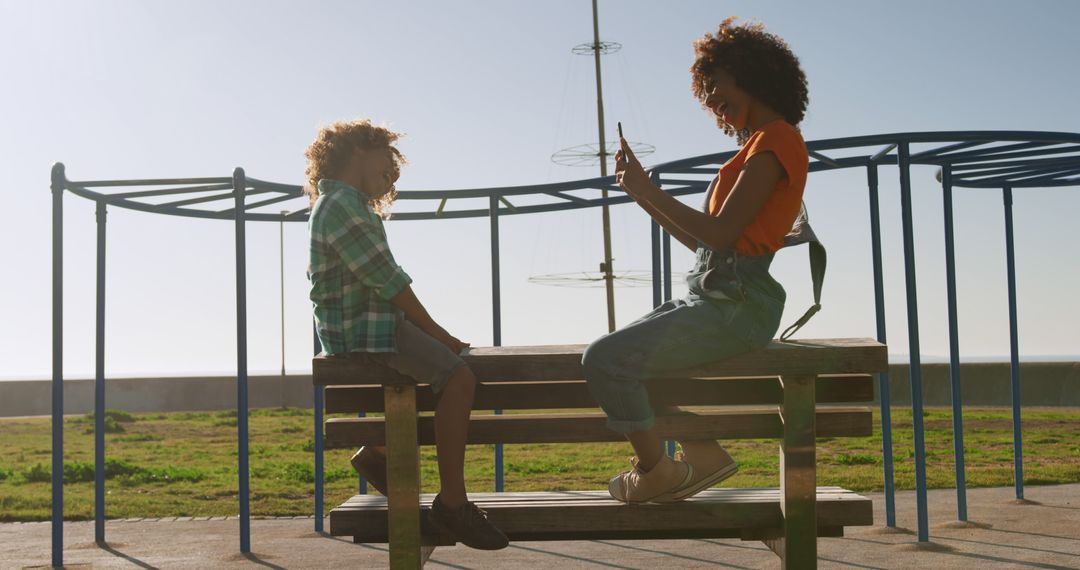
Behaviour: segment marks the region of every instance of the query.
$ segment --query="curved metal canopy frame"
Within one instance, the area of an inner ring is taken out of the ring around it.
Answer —
[[[912,149],[909,163],[950,168],[953,187],[1003,188],[1066,186],[1080,184],[1080,133],[1009,131],[968,131],[888,134],[808,141],[811,172],[870,166],[898,164],[897,146],[901,144],[929,146],[924,149]],[[499,199],[498,216],[558,211],[628,203],[632,199],[620,192],[606,200],[598,197],[600,190],[619,191],[613,176],[539,185],[450,190],[411,190],[398,192],[397,207],[408,211],[393,212],[391,220],[425,220],[488,217],[491,213],[486,199]],[[117,207],[160,214],[229,220],[236,220],[235,207],[213,208],[214,204],[233,206],[233,176],[224,177],[173,179],[73,181],[63,180],[65,189],[84,198]],[[737,152],[731,151],[662,163],[652,167],[665,191],[677,196],[703,192],[719,167]],[[245,221],[307,221],[307,204],[282,215],[281,210],[267,211],[270,206],[304,198],[302,186],[264,181],[248,177],[245,195],[253,199],[243,205]],[[468,200],[484,202],[479,209]]]
[[[898,165],[903,225],[918,524],[919,541],[928,540],[925,452],[922,422],[922,395],[911,197],[910,165],[937,166],[944,201],[946,266],[949,311],[950,355],[958,520],[967,521],[964,473],[952,212],[952,187],[1001,189],[1004,202],[1009,303],[1015,479],[1017,499],[1024,499],[1019,394],[1019,354],[1017,336],[1015,266],[1012,220],[1012,189],[1080,185],[1080,133],[1017,131],[968,131],[888,134],[809,141],[810,172],[865,167],[869,192],[878,341],[886,342],[878,192],[878,166]],[[95,386],[95,540],[104,543],[104,326],[105,214],[108,206],[151,213],[233,221],[236,227],[238,380],[238,453],[241,552],[250,552],[250,520],[247,453],[247,389],[245,227],[246,221],[306,222],[309,211],[302,187],[247,178],[240,167],[229,177],[166,179],[69,181],[61,163],[55,164],[52,172],[53,208],[53,505],[52,526],[53,566],[62,566],[63,524],[63,340],[63,191],[97,202],[98,233],[96,382]],[[498,226],[500,216],[569,210],[627,203],[632,200],[621,192],[604,199],[601,191],[618,189],[613,176],[541,185],[453,190],[400,191],[392,220],[431,220],[487,217],[491,223],[493,327],[494,345],[501,344]],[[718,169],[736,150],[663,163],[652,167],[652,179],[673,196],[681,196],[704,192]],[[895,526],[888,374],[878,377],[881,416],[887,526]],[[671,297],[670,237],[653,222],[652,229],[654,306]],[[315,528],[322,531],[322,392],[315,389]],[[500,455],[496,453],[496,490],[502,487]],[[303,200],[293,211],[270,207]]]

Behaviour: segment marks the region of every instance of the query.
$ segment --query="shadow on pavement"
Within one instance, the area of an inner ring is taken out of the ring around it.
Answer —
[[[275,570],[286,570],[286,568],[271,563],[261,559],[254,553],[243,553],[241,556],[245,559],[250,561],[256,564]]]
[[[649,552],[682,559],[699,562],[704,562],[721,567],[748,570],[750,567],[727,564],[711,559],[705,559],[683,555],[664,550],[659,550],[604,541],[602,540],[596,540],[595,543],[602,544],[608,546],[644,552]]]
[[[523,546],[519,544],[511,543],[509,548],[524,550],[531,552],[575,560],[587,562],[601,566],[629,570],[633,570],[633,568],[600,561],[572,555]]]
[[[120,551],[111,546],[106,542],[104,543],[97,543],[99,548],[115,556],[123,559],[141,568],[149,570],[157,570],[157,567],[153,566]]]

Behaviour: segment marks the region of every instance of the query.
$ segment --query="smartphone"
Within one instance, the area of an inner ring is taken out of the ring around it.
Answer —
[[[619,138],[623,140],[623,133],[621,125],[621,121],[617,122],[617,126]]]

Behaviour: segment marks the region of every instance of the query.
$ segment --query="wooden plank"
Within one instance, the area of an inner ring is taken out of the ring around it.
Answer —
[[[686,405],[779,405],[781,401],[781,388],[777,377],[696,379],[661,380],[647,383],[651,402],[658,407]],[[597,408],[596,404],[583,381],[562,382],[531,382],[480,384],[477,388],[473,408],[479,410],[519,410]],[[817,380],[816,392],[818,403],[847,403],[872,401],[874,394],[872,376],[863,374],[821,375]],[[378,386],[328,386],[326,390],[326,413],[380,412],[384,411],[382,388]],[[434,411],[435,397],[429,385],[418,385],[417,390],[417,406],[419,411]]]
[[[474,415],[471,420],[468,437],[469,444],[598,442],[623,441],[625,437],[606,428],[606,415],[601,413]],[[679,440],[778,438],[783,436],[782,424],[776,408],[736,408],[732,409],[697,411],[655,418],[660,438]],[[355,418],[330,418],[326,423],[326,448],[356,447],[362,445],[381,445],[385,440],[383,417]],[[816,415],[817,437],[869,436],[872,432],[872,419],[869,407],[818,408]],[[417,418],[419,443],[423,445],[434,445],[434,419],[430,415]]]
[[[314,385],[412,385],[416,382],[410,377],[404,375],[378,362],[381,355],[364,353],[349,353],[330,356],[320,355],[313,358],[313,373],[312,377]]]
[[[556,493],[506,493],[474,493],[469,497],[488,513],[489,518],[514,541],[658,538],[743,538],[756,540],[779,533],[783,525],[779,489],[709,489],[687,501],[673,504],[649,504],[628,506],[611,499],[605,491],[581,492],[568,498],[551,497]],[[355,496],[330,514],[330,533],[336,536],[353,536],[362,542],[386,542],[386,499],[375,495]],[[849,491],[823,490],[817,497],[817,527],[827,535],[836,535],[841,527],[873,524],[872,501]],[[449,544],[449,538],[428,533],[424,539],[425,544]],[[421,497],[421,509],[428,509],[433,494]]]
[[[421,568],[421,543],[419,501],[419,463],[416,427],[415,387],[411,386],[386,386],[385,392],[387,455],[387,476],[388,486],[390,562],[392,568]]]
[[[631,521],[627,513],[617,510],[626,506],[569,504],[535,504],[527,503],[482,505],[493,522],[514,540],[526,535],[528,540],[554,540],[556,536],[571,540],[591,532],[591,537],[601,533],[612,539],[630,533],[647,536],[663,533],[673,537],[692,532],[708,535],[718,531],[749,540],[757,540],[782,532],[778,503],[764,500],[753,503],[734,503],[722,508],[688,504],[658,512],[650,510],[639,513],[650,518],[644,521]],[[379,510],[334,510],[331,514],[331,534],[339,536],[359,536],[367,541],[386,541],[386,508]],[[821,514],[819,521],[821,529],[835,529],[837,525],[853,526],[870,524],[872,504],[865,501],[823,501],[819,503]],[[425,537],[424,544],[441,544]],[[826,534],[835,534],[835,530],[828,530]]]
[[[583,381],[568,382],[542,382],[477,384],[474,398],[473,409],[482,410],[598,408]],[[327,386],[326,391],[326,413],[383,412],[380,395],[381,388],[377,386]],[[417,405],[419,411],[434,411],[436,401],[430,385],[419,385],[417,389]]]
[[[735,356],[719,362],[682,371],[672,377],[724,377],[779,376],[790,374],[836,374],[885,372],[887,368],[886,346],[871,339],[854,339],[832,339],[773,342],[763,349]],[[583,380],[580,361],[585,345],[566,345],[562,346],[488,347],[473,348],[464,357],[480,382],[558,381]],[[409,379],[378,363],[372,356],[318,356],[313,361],[313,381],[318,385],[348,385],[413,383]]]
[[[788,375],[781,378],[783,386],[783,404],[781,410],[784,432],[780,448],[780,472],[781,494],[780,506],[784,519],[783,523],[784,535],[782,539],[765,541],[780,556],[782,570],[816,569],[817,553],[816,481],[815,418],[815,378],[811,375]]]
[[[480,382],[515,381],[584,380],[581,364],[582,355],[586,345],[566,345],[562,346],[517,347],[481,347],[470,350],[466,360]]]
[[[524,492],[474,493],[469,494],[471,500],[483,502],[486,506],[496,503],[509,504],[527,503],[532,504],[550,503],[601,504],[610,504],[613,500],[607,491],[530,491]],[[715,501],[730,503],[742,501],[779,501],[780,488],[711,488],[680,503],[684,504]],[[375,494],[353,495],[337,508],[347,510],[386,509],[387,498]],[[862,496],[843,488],[822,486],[817,489],[816,496],[818,500],[863,500]],[[422,494],[419,498],[422,506],[432,501],[435,494]]]
[[[888,371],[887,346],[870,339],[820,339],[822,340],[773,341],[764,349],[735,356],[722,362],[687,370],[685,374],[691,377],[730,376],[781,376],[793,374],[862,374]]]

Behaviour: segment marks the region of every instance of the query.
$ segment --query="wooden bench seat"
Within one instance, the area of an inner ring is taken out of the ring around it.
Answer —
[[[776,405],[781,401],[782,389],[777,377],[694,379],[675,379],[660,381],[647,386],[652,404],[658,407],[677,405],[693,406],[716,405]],[[597,404],[583,381],[566,381],[501,382],[477,385],[473,408],[479,410],[528,410],[562,408],[596,408]],[[819,404],[866,402],[874,398],[872,376],[863,374],[819,375],[816,382],[816,397]],[[384,412],[384,394],[382,385],[369,386],[326,386],[326,413]],[[418,385],[416,393],[418,411],[433,411],[436,401],[429,385]]]
[[[607,491],[590,491],[471,493],[469,497],[488,513],[489,519],[515,541],[635,539],[640,538],[737,538],[745,540],[759,540],[782,537],[783,527],[779,489],[735,489],[717,488],[707,490],[681,503],[636,505],[631,508],[611,498]],[[356,495],[330,512],[330,523],[335,532],[363,543],[387,542],[387,519],[386,498],[380,495]],[[869,499],[838,487],[817,487],[817,536],[841,536],[844,526],[870,525],[873,521],[872,503]],[[451,538],[433,531],[426,523],[426,516],[421,516],[423,544],[439,546],[455,544]],[[427,512],[434,495],[421,495],[422,511]]]
[[[602,413],[554,413],[548,414],[473,415],[468,432],[468,444],[491,444],[611,442],[625,441],[625,437],[606,428],[606,415]],[[660,438],[676,440],[779,438],[783,436],[783,422],[776,407],[751,409],[718,409],[690,411],[676,415],[661,415],[655,419]],[[379,417],[352,418],[329,418],[326,423],[326,448],[355,448],[365,444],[382,445],[386,443],[384,418]],[[819,408],[816,412],[817,437],[845,437],[868,436],[872,434],[870,408],[864,407]],[[435,445],[434,417],[426,416],[418,419],[418,444]]]
[[[771,343],[768,347],[705,366],[691,368],[648,384],[661,438],[686,440],[775,438],[780,440],[780,489],[711,489],[687,501],[669,505],[625,505],[611,499],[606,491],[529,493],[469,493],[512,540],[556,540],[612,538],[734,538],[762,540],[779,555],[785,568],[816,567],[816,536],[842,536],[843,527],[873,524],[870,501],[844,489],[816,487],[815,437],[869,436],[872,432],[870,408],[853,404],[873,400],[871,375],[887,368],[886,346],[869,339],[830,339]],[[326,412],[350,415],[326,420],[327,447],[354,447],[364,444],[387,444],[389,497],[357,495],[331,512],[330,534],[353,537],[358,542],[390,541],[391,567],[419,567],[423,512],[432,497],[419,497],[418,446],[434,443],[433,417],[417,413],[434,409],[434,399],[429,386],[419,386],[365,354],[314,358],[313,382],[326,387]],[[622,441],[623,436],[606,429],[606,416],[597,410],[582,376],[581,359],[584,345],[476,348],[464,356],[479,381],[474,408],[528,411],[501,415],[474,414],[469,429],[469,444]],[[424,535],[428,545],[449,544],[448,537]],[[356,417],[356,412],[385,413],[385,417]]]
[[[679,378],[742,377],[779,376],[805,374],[822,375],[876,373],[883,362],[887,364],[887,353],[884,345],[870,339],[817,339],[780,342],[774,341],[764,349],[738,355],[713,364],[688,369],[680,373]],[[521,347],[472,347],[463,358],[470,366],[478,380],[483,383],[507,382],[583,380],[581,358],[586,345],[552,345]],[[370,361],[363,353],[329,357],[316,356],[313,362],[313,382],[317,385],[415,385],[412,379],[386,367],[367,365]]]

